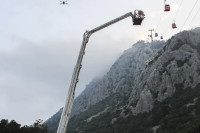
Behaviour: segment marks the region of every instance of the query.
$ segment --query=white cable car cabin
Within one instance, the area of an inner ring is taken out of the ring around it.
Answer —
[[[133,25],[141,25],[142,21],[145,17],[145,15],[143,11],[141,10],[135,10],[134,13]]]

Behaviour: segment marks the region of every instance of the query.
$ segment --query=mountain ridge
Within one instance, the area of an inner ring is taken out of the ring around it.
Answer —
[[[161,102],[170,97],[173,96],[178,89],[195,88],[200,82],[200,42],[200,28],[197,28],[190,31],[184,31],[175,35],[165,43],[165,42],[157,41],[151,44],[143,41],[139,41],[135,44],[130,49],[126,50],[112,66],[108,72],[104,77],[93,80],[86,88],[79,97],[75,99],[70,120],[68,127],[68,132],[83,132],[91,128],[83,125],[90,125],[92,128],[94,125],[88,124],[97,119],[105,119],[105,123],[108,125],[115,125],[119,120],[123,119],[125,120],[131,116],[136,116],[142,113],[146,113],[151,112],[156,102]],[[61,110],[46,122],[49,127],[53,126],[52,131],[56,129],[59,121],[59,117],[61,114]],[[95,125],[107,129],[105,124]]]

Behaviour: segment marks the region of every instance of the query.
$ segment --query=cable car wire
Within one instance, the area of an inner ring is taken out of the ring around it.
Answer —
[[[181,6],[183,2],[183,0],[181,0],[181,1],[177,10],[175,13],[174,18],[173,16],[173,20],[175,20],[179,11]],[[166,31],[170,28],[167,28],[171,26],[171,23],[165,28],[163,33],[165,34],[169,31]],[[171,16],[172,12],[171,12],[169,20],[170,18],[171,20],[172,14]]]
[[[184,26],[182,26],[180,31],[182,31],[182,30],[190,16],[198,1],[199,0],[196,0],[196,1],[188,15],[183,25]]]
[[[158,18],[158,22],[154,29],[155,35],[155,37],[158,37],[158,33],[156,32],[158,28],[159,30],[159,26],[162,18],[163,12],[162,12],[159,19]],[[157,35],[156,36],[156,34],[157,34]]]
[[[196,13],[193,17],[191,21],[190,20],[190,24],[192,24],[194,20],[199,13],[200,12],[200,8],[199,8]]]
[[[171,22],[165,29],[163,33],[166,34],[167,32],[167,31],[171,25]],[[169,18],[171,19],[171,13]]]
[[[163,15],[163,11],[159,19],[157,26],[158,29],[159,26]]]
[[[175,18],[172,20],[176,20],[176,18],[179,12],[180,8],[181,7],[184,0],[181,0],[181,1],[177,10],[173,18]],[[166,34],[168,29],[170,28],[167,28],[171,26],[171,22],[166,28],[164,31],[165,35]]]
[[[155,26],[154,29],[155,34],[159,34],[155,31],[157,31],[157,29],[159,29],[160,24],[163,14],[163,12],[159,13],[160,15],[159,14],[160,17],[158,19],[157,24],[153,25]],[[164,0],[164,5],[165,3],[165,1],[167,0]],[[149,35],[148,36],[149,38]]]
[[[183,0],[182,0],[178,8],[176,13],[175,14],[174,19],[176,19],[176,17],[179,12],[179,10],[183,2]]]

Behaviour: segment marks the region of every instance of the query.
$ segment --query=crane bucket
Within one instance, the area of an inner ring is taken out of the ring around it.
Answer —
[[[143,11],[141,10],[136,10],[134,11],[133,20],[133,25],[141,25],[142,22],[145,17],[145,15]]]

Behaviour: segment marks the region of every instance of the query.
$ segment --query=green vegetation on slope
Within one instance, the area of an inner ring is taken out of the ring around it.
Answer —
[[[114,100],[110,98],[105,99],[98,104],[93,106],[86,111],[78,115],[71,120],[68,127],[68,133],[74,133],[82,131],[84,133],[143,133],[153,133],[152,128],[158,126],[157,133],[200,133],[200,84],[195,88],[181,89],[181,85],[177,85],[176,92],[172,97],[168,98],[162,102],[156,102],[154,106],[153,110],[147,113],[140,114],[136,116],[130,115],[126,118],[118,117],[120,113],[120,110],[113,110],[115,105],[111,106],[108,112],[102,114],[98,117],[93,118],[89,123],[85,121],[91,116],[99,112],[104,110],[106,106],[113,104]],[[113,118],[117,118],[114,124],[110,124]],[[128,109],[127,112],[131,112]]]
[[[77,130],[79,127],[84,129],[84,131],[89,132],[91,132],[96,131],[97,127],[99,128],[103,127],[108,128],[110,122],[113,117],[118,117],[121,111],[119,110],[117,110],[113,112],[112,110],[125,104],[124,102],[128,102],[128,95],[126,96],[123,95],[125,94],[114,93],[113,96],[108,97],[97,104],[90,107],[87,111],[83,112],[78,115],[75,116],[71,119],[70,119],[67,130],[67,133],[73,133],[80,130]],[[93,115],[97,114],[105,109],[106,108],[108,108],[108,112],[106,113],[101,114],[100,117],[92,118],[95,119],[90,122],[88,123],[87,124],[86,120]],[[103,122],[102,123],[99,121],[103,120]],[[119,99],[121,100],[118,100]],[[96,122],[93,122],[94,121]]]

